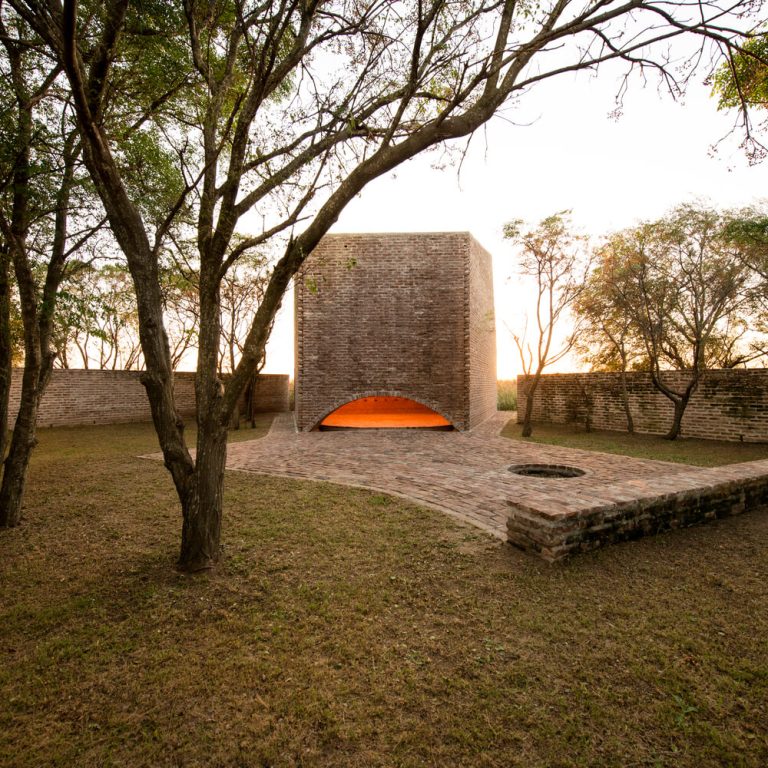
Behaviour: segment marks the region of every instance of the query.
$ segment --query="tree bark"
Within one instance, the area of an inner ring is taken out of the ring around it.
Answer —
[[[526,406],[524,416],[522,432],[522,437],[530,437],[532,433],[532,425],[531,421],[533,405],[533,394],[530,390],[526,394]]]
[[[31,453],[37,443],[36,428],[39,405],[51,375],[55,354],[50,347],[51,335],[59,287],[63,278],[65,265],[69,209],[75,159],[72,148],[76,135],[73,131],[65,142],[63,175],[57,193],[53,240],[41,295],[26,248],[29,186],[29,158],[31,142],[31,112],[20,108],[19,127],[19,145],[25,147],[17,159],[14,178],[16,185],[13,218],[11,227],[12,237],[9,249],[12,259],[19,294],[24,332],[25,357],[19,410],[15,422],[9,453],[5,460],[0,495],[0,527],[15,527],[21,522],[23,501]]]
[[[188,491],[181,499],[183,521],[180,552],[178,563],[179,569],[188,572],[196,572],[211,569],[220,558],[221,523],[222,519],[224,472],[226,461],[226,449],[227,427],[211,423],[198,432],[197,451],[195,470],[190,479]]]
[[[10,322],[10,308],[11,304],[10,289],[10,259],[7,246],[3,245],[0,249],[0,465],[4,461],[7,444],[9,415],[9,399],[12,380],[12,363],[13,353]]]
[[[584,394],[585,408],[584,424],[586,433],[591,433],[592,429],[593,409],[593,400],[590,392],[585,388]]]
[[[219,375],[220,336],[221,332],[219,258],[211,243],[207,242],[201,252],[200,291],[200,319],[198,357],[195,385],[197,406],[197,440],[195,463],[185,493],[181,498],[183,520],[181,544],[178,566],[181,571],[194,572],[210,569],[219,560],[227,434],[231,414],[222,409],[224,385]]]
[[[651,375],[652,382],[655,388],[669,399],[673,403],[674,409],[673,421],[669,431],[663,439],[674,440],[680,435],[682,420],[691,397],[697,389],[702,377],[703,372],[695,368],[692,372],[692,377],[686,388],[682,393],[672,390],[661,381],[659,372],[652,370]]]
[[[541,371],[537,371],[532,380],[529,387],[526,392],[526,403],[523,422],[522,437],[530,437],[532,434],[532,417],[535,393],[541,377]]]
[[[630,434],[634,434],[634,422],[629,402],[626,373],[626,369],[622,368],[620,380],[621,384],[622,403],[626,418],[627,426],[627,432]]]
[[[36,424],[40,401],[48,381],[53,363],[53,355],[47,355],[42,359],[38,356],[25,363],[19,412],[15,422],[9,453],[5,460],[2,481],[0,488],[0,527],[10,528],[18,526],[22,518],[22,506],[31,454],[37,442],[36,433]]]
[[[673,401],[674,407],[674,412],[673,421],[669,431],[663,438],[669,440],[674,440],[680,435],[682,420],[689,400],[689,396],[684,396],[678,400]]]

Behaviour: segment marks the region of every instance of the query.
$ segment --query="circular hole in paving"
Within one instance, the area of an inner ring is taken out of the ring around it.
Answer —
[[[550,478],[570,478],[583,476],[585,471],[575,467],[564,465],[536,464],[524,464],[520,465],[513,465],[508,468],[510,472],[523,476]]]

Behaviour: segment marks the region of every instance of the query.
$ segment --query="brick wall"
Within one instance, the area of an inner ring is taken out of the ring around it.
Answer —
[[[151,415],[145,390],[139,379],[140,371],[54,370],[41,403],[38,420],[41,427],[120,423],[150,421]],[[260,403],[256,410],[288,410],[288,375],[262,375],[257,378],[256,397]],[[175,395],[177,406],[182,416],[186,418],[195,416],[194,373],[177,372],[174,377]],[[22,371],[14,368],[11,387],[9,412],[14,420],[19,405]]]
[[[476,322],[478,339],[484,345],[483,366],[474,380],[470,374],[473,362],[469,353],[472,310],[468,287],[475,273],[470,257],[471,236],[467,233],[415,233],[407,234],[358,234],[325,236],[296,278],[296,389],[295,406],[298,429],[313,429],[327,414],[349,401],[364,396],[393,395],[411,398],[437,411],[459,429],[466,429],[474,422],[469,391],[476,391],[478,407],[486,407],[483,397],[490,385],[482,380],[487,374],[491,343],[496,348],[488,323]],[[475,253],[476,270],[484,280],[490,271],[490,256],[478,246]],[[478,317],[485,318],[492,295],[484,303],[477,296]],[[495,388],[495,369],[491,377]]]
[[[753,442],[768,442],[768,369],[763,369],[709,370],[690,401],[682,425],[682,436]],[[620,373],[589,373],[585,374],[552,374],[543,376],[535,395],[533,421],[559,423],[584,423],[587,413],[587,398],[592,402],[591,421],[594,429],[626,430],[626,419],[622,405]],[[655,390],[647,373],[632,372],[627,374],[627,381],[630,406],[637,432],[663,434],[668,432],[674,410],[669,400]],[[675,389],[682,389],[687,378],[686,372],[670,372],[663,376]],[[527,383],[522,375],[518,380],[518,419],[522,420]]]
[[[470,412],[470,426],[474,427],[494,415],[497,408],[496,355],[495,320],[492,263],[490,254],[471,237],[469,241],[468,301],[467,326],[469,333],[468,373]]]
[[[139,381],[140,371],[105,371],[99,370],[57,369],[52,372],[50,381],[41,402],[37,425],[44,427],[136,422],[152,420],[144,387]],[[175,378],[175,395],[178,409],[184,417],[195,415],[194,373],[176,373]],[[21,369],[13,369],[9,414],[13,420],[18,409],[22,374]]]
[[[285,374],[259,374],[255,379],[252,395],[253,401],[253,409],[255,413],[286,412],[290,410],[289,403],[289,376]]]

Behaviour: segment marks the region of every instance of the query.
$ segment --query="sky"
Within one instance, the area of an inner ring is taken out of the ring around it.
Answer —
[[[581,72],[544,83],[475,135],[461,166],[436,167],[439,155],[421,156],[372,183],[345,210],[331,232],[469,231],[493,256],[497,328],[497,377],[510,379],[521,372],[509,329],[521,328],[526,311],[525,286],[516,275],[514,250],[501,236],[504,222],[520,218],[533,225],[553,212],[570,209],[575,226],[593,238],[646,219],[659,217],[676,204],[698,199],[726,209],[768,200],[768,162],[750,167],[735,137],[726,138],[734,122],[734,114],[719,112],[707,86],[692,82],[683,102],[659,93],[655,86],[633,83],[623,100],[621,117],[615,118],[617,79]],[[287,295],[267,349],[265,372],[293,374],[293,302]],[[568,357],[552,370],[574,370],[581,366],[580,360]]]

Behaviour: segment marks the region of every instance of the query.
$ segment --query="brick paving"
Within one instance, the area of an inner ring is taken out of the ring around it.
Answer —
[[[229,444],[227,467],[236,470],[329,482],[370,489],[397,495],[453,516],[504,540],[508,539],[507,519],[518,511],[544,529],[589,511],[698,488],[712,488],[715,484],[768,473],[768,461],[710,469],[522,442],[498,436],[511,414],[501,412],[470,432],[434,432],[414,430],[360,430],[296,433],[292,414],[277,414],[268,435],[259,440]],[[586,473],[580,477],[561,479],[519,476],[509,472],[509,465],[532,463],[576,466]]]

